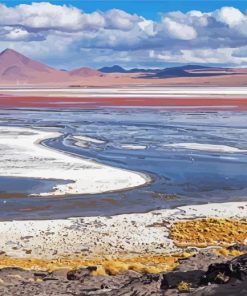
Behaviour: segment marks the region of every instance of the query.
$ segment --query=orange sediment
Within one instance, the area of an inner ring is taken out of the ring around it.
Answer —
[[[18,258],[14,258],[6,256],[0,256],[0,268],[7,267],[17,267],[25,269],[35,270],[39,270],[52,271],[63,268],[70,269],[74,269],[84,267],[93,266],[97,266],[97,270],[91,273],[94,275],[114,275],[130,270],[143,273],[160,273],[158,272],[173,270],[178,264],[178,259],[190,256],[189,252],[178,255],[159,255],[141,256],[129,258],[113,259],[105,259],[85,260],[77,258],[61,258],[52,260],[38,259]]]
[[[230,256],[234,257],[239,256],[243,254],[244,254],[244,252],[237,250],[230,250],[227,248],[222,247],[224,248],[215,249],[214,252],[216,255],[226,257]]]
[[[186,247],[191,246],[201,247],[214,246],[227,246],[236,243],[243,243],[247,238],[247,222],[242,220],[233,219],[215,218],[209,218],[205,219],[200,219],[181,221],[175,222],[172,226],[170,232],[170,237],[174,242],[177,246],[182,246]]]

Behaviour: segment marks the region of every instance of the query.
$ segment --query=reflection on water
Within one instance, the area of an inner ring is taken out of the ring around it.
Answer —
[[[102,215],[130,212],[140,212],[155,209],[172,207],[185,204],[235,200],[246,200],[247,194],[247,153],[243,151],[234,153],[187,149],[165,146],[169,144],[180,143],[194,143],[229,146],[247,150],[247,125],[245,112],[240,113],[227,111],[209,112],[188,111],[180,112],[155,109],[112,109],[73,110],[61,111],[10,110],[0,111],[2,124],[24,126],[52,130],[56,129],[62,132],[64,136],[56,139],[47,140],[45,144],[55,148],[70,152],[114,166],[145,172],[153,178],[152,184],[136,189],[115,193],[54,198],[44,198],[23,196],[17,200],[13,197],[5,201],[0,195],[0,204],[4,201],[4,206],[0,208],[0,216],[6,218],[52,218],[101,214]],[[73,135],[81,135],[97,139],[102,141],[93,141],[81,142],[76,147]],[[33,186],[30,180],[23,180],[27,194]],[[18,186],[18,182],[11,181],[13,192],[23,192]],[[45,186],[42,182],[34,186]],[[0,192],[2,184],[0,179]]]

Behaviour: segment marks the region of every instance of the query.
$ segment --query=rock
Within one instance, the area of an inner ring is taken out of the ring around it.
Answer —
[[[40,278],[44,278],[48,276],[50,274],[48,272],[42,271],[34,271],[34,276]]]
[[[209,264],[217,263],[221,262],[225,262],[229,260],[229,258],[215,255],[216,254],[212,252],[210,253],[207,251],[201,251],[201,252],[192,256],[193,257],[186,258],[186,260],[179,260],[179,265],[177,266],[176,271],[183,271],[183,272],[191,270],[202,270],[206,272],[208,270]]]
[[[121,289],[121,288],[129,285],[129,283],[137,282],[141,282],[142,275],[133,271],[126,271],[126,272],[113,276],[106,275],[102,276],[93,276],[85,277],[84,281],[83,282],[83,289],[88,289],[97,288],[98,290],[107,289],[116,290],[114,291]]]
[[[225,263],[221,263],[211,264],[208,269],[208,270],[202,278],[201,283],[203,284],[214,283],[221,284],[236,280],[246,280],[247,278],[247,254],[246,254],[239,256]]]
[[[247,252],[247,245],[239,243],[238,243],[236,244],[235,244],[227,248],[228,250],[233,251],[231,250],[236,250],[242,252]]]
[[[160,278],[160,275],[158,274],[147,274],[145,275],[140,278],[142,283],[145,285],[149,284],[153,282],[158,282]]]
[[[200,282],[201,282],[201,278],[204,274],[205,272],[201,270],[192,270],[194,271],[180,272],[175,272],[177,271],[167,273],[163,275],[163,278],[161,282],[161,289],[165,290],[166,289],[176,288],[179,284],[179,283],[184,282],[188,283],[191,287],[195,287],[199,286]]]
[[[229,276],[231,272],[228,263],[216,263],[210,265],[207,272],[202,276],[201,283],[202,285],[206,285],[210,283],[217,283],[221,284],[222,282],[222,280],[221,280],[223,276],[228,278],[228,282],[230,278]]]
[[[66,269],[61,269],[53,272],[35,271],[30,271],[17,268],[8,268],[0,269],[0,295],[9,296],[24,296],[33,295],[46,296],[70,295],[85,296],[89,295],[112,296],[149,296],[153,295],[158,296],[177,296],[183,293],[195,296],[231,296],[235,295],[242,296],[246,296],[247,286],[247,255],[238,256],[234,259],[230,256],[226,258],[208,252],[202,252],[181,262],[176,271],[157,274],[142,274],[132,271],[128,271],[113,276],[109,275],[91,276],[91,272],[98,269],[96,267],[82,268],[70,271]]]
[[[113,289],[104,294],[104,293],[99,295],[112,296],[132,296],[136,295],[141,296],[159,295],[163,295],[162,291],[160,289],[160,276],[158,273],[157,275],[153,274],[148,274],[139,277],[130,279],[123,285],[119,288],[117,289]]]
[[[51,273],[53,277],[60,279],[65,279],[66,281],[67,277],[68,272],[69,272],[71,271],[67,268],[62,268],[57,270],[56,270]]]
[[[0,273],[7,273],[20,272],[25,271],[24,269],[17,267],[2,267],[4,268],[0,268]]]
[[[92,271],[96,271],[97,269],[97,267],[96,266],[93,266],[85,268],[81,268],[74,270],[72,270],[67,273],[67,279],[70,280],[76,280],[83,281],[85,277],[90,276],[90,275]]]
[[[203,289],[197,289],[199,290],[192,294],[194,296],[245,296],[247,295],[246,290],[247,292],[247,281],[241,281],[235,285],[231,284],[226,284],[218,285],[214,284],[201,288]]]

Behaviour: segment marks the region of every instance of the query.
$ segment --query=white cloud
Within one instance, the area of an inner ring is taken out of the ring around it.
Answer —
[[[141,29],[141,30],[145,32],[148,36],[154,36],[155,34],[155,25],[153,21],[149,20],[145,20],[138,22],[139,29],[140,27]]]
[[[237,9],[233,7],[223,7],[215,12],[213,15],[214,15],[216,20],[228,25],[230,27],[234,27],[242,23],[242,22],[246,22],[247,18],[246,17],[242,12]]]
[[[30,56],[46,62],[52,62],[58,65],[64,65],[64,60],[68,60],[68,64],[72,64],[72,59],[82,60],[82,64],[91,62],[92,66],[112,58],[113,62],[121,61],[127,63],[154,65],[162,63],[189,63],[236,64],[246,63],[247,33],[247,14],[233,7],[223,7],[211,12],[205,12],[194,10],[184,13],[179,11],[163,13],[159,20],[154,21],[135,14],[131,14],[118,9],[112,9],[106,12],[98,11],[86,13],[75,7],[63,5],[55,5],[48,2],[41,2],[29,4],[21,4],[14,7],[9,7],[0,4],[0,49],[10,47]],[[83,63],[83,52],[85,59]]]
[[[35,2],[30,5],[24,4],[17,5],[16,7],[7,7],[0,3],[0,24],[16,25],[16,24],[28,27],[34,29],[50,29],[48,28],[58,29],[66,31],[70,31],[87,30],[101,28],[106,28],[122,30],[130,30],[136,22],[142,19],[136,15],[132,15],[120,10],[114,9],[108,11],[104,13],[96,11],[88,14],[83,12],[75,7],[63,5],[54,5],[47,2],[35,3]]]
[[[196,30],[191,26],[186,24],[182,24],[171,19],[167,17],[163,18],[162,22],[165,26],[165,30],[167,31],[169,37],[173,39],[184,40],[188,40],[195,39],[197,36]]]
[[[29,37],[29,33],[25,30],[17,28],[10,28],[9,32],[8,33],[7,32],[5,36],[7,40],[17,40],[15,41],[22,40],[27,40]],[[8,32],[8,29],[7,30]]]
[[[137,23],[142,20],[141,18],[136,15],[131,15],[121,10],[115,9],[113,9],[105,13],[105,21],[106,19],[107,28],[114,29],[124,30],[128,31],[132,29],[136,23]]]
[[[44,1],[43,3],[34,3],[30,5],[22,4],[9,8],[1,4],[0,11],[0,23],[3,24],[15,25],[17,24],[33,28],[38,28],[61,27],[78,28],[80,25],[82,16],[80,10],[76,8],[72,7],[53,5]]]
[[[82,16],[79,9],[72,7],[53,5],[49,3],[34,3],[31,5],[27,5],[23,4],[19,5],[16,9],[21,19],[20,21],[22,25],[34,28],[47,28],[51,27],[58,28],[70,28],[75,29],[79,28],[82,20]]]
[[[150,51],[150,57],[158,59],[165,62],[180,63],[185,63],[190,64],[188,63],[201,64],[217,64],[238,65],[247,64],[247,54],[244,59],[233,55],[234,50],[231,48],[220,48],[218,49],[213,49],[181,50],[176,52],[166,51]]]

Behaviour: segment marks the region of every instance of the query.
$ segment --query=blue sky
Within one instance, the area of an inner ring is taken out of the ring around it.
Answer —
[[[155,20],[158,18],[160,13],[179,10],[183,12],[187,12],[191,10],[199,10],[205,12],[213,11],[220,8],[224,6],[232,6],[244,11],[247,9],[247,0],[238,0],[234,1],[230,0],[200,0],[202,1],[192,0],[158,0],[160,1],[152,0],[154,1],[146,0],[124,0],[126,1],[118,0],[107,1],[103,0],[84,0],[80,1],[76,0],[68,1],[55,1],[57,0],[48,2],[58,5],[70,5],[75,6],[86,12],[92,12],[96,10],[106,11],[110,9],[115,8],[121,9],[130,13],[136,13],[142,15],[147,18]],[[1,2],[9,6],[14,6],[20,4],[30,4],[33,2],[45,2],[43,1],[21,1],[10,0]]]
[[[88,66],[97,68],[105,65],[118,64],[128,68],[135,67],[157,67],[162,68],[167,66],[185,64],[199,64],[241,67],[247,66],[247,0],[238,1],[208,0],[195,1],[185,0],[157,1],[143,0],[107,1],[103,0],[69,1],[30,1],[0,0],[0,50],[10,47],[24,54],[58,68],[70,69],[79,66]]]
[[[163,0],[152,0],[154,1],[146,0],[131,0],[119,1],[111,0],[113,1],[101,0],[86,0],[82,1],[78,0],[70,1],[48,1],[51,3],[58,5],[70,5],[75,6],[86,12],[92,12],[96,10],[106,11],[113,8],[117,8],[126,11],[130,13],[135,13],[140,14],[148,18],[155,20],[158,18],[160,13],[179,10],[183,12],[187,12],[191,10],[199,10],[205,12],[213,11],[222,7],[223,6],[232,6],[244,11],[247,9],[247,0],[240,0],[235,1],[229,0],[203,0],[199,1],[195,0],[194,1],[186,0],[169,0],[171,1]],[[9,6],[14,6],[22,3],[25,4],[30,4],[34,1],[22,1],[9,0],[1,2]],[[36,1],[34,2],[45,2],[43,1]]]

